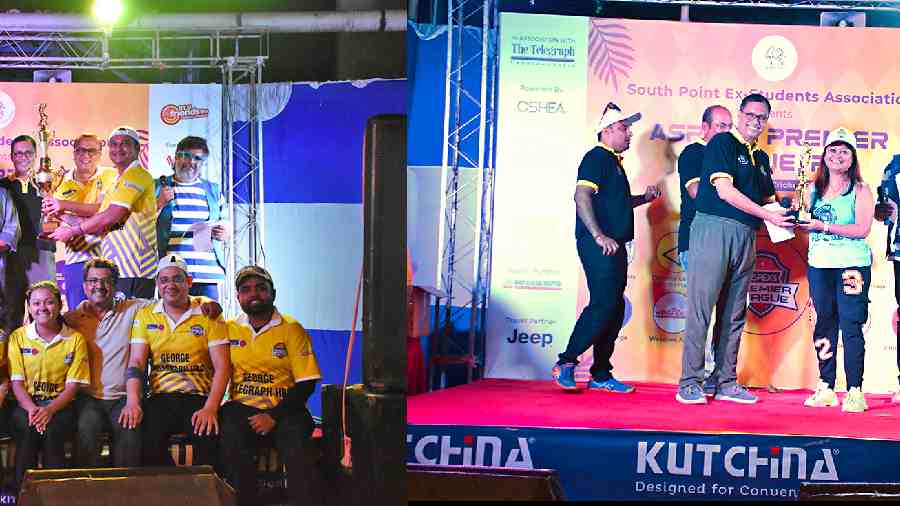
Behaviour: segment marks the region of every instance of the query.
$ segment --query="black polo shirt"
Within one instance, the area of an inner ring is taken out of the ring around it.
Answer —
[[[730,177],[735,188],[755,203],[762,205],[769,201],[775,192],[771,169],[768,155],[762,149],[754,148],[752,154],[749,147],[729,132],[723,132],[715,135],[709,142],[704,152],[701,180],[695,205],[698,212],[734,219],[749,226],[755,230],[760,226],[762,220],[740,210],[721,199],[712,183],[714,178],[723,177]]]
[[[678,169],[681,195],[680,220],[678,239],[678,252],[685,252],[689,250],[690,227],[695,214],[695,200],[689,194],[687,190],[688,184],[699,182],[702,171],[703,154],[705,147],[705,142],[699,141],[686,146],[678,157]]]
[[[590,187],[595,190],[591,200],[595,220],[604,234],[622,243],[632,240],[634,236],[634,221],[630,186],[618,156],[611,150],[603,146],[597,146],[586,153],[579,166],[577,185]],[[591,234],[578,217],[576,211],[576,221],[575,234],[577,239]]]
[[[18,243],[18,248],[25,248],[30,247],[48,251],[55,251],[55,241],[43,240],[36,237],[42,232],[41,215],[42,198],[36,187],[29,182],[25,183],[11,177],[0,179],[0,186],[7,190],[17,211],[20,225],[20,237]]]

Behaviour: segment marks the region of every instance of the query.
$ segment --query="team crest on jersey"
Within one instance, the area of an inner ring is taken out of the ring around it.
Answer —
[[[164,330],[164,326],[161,324],[152,323],[148,323],[146,326],[146,330],[151,331],[160,331]]]
[[[74,359],[74,354],[75,353],[71,352],[65,355],[64,360],[65,365],[71,365]]]
[[[74,189],[67,189],[69,190],[65,190],[62,194],[63,197],[68,197],[76,192],[76,190]]]
[[[21,351],[23,355],[28,356],[36,356],[39,354],[39,350],[36,348],[22,348]]]
[[[749,164],[749,160],[748,159],[745,155],[741,154],[739,154],[737,158],[738,163],[745,165]]]
[[[273,346],[273,356],[280,359],[286,357],[287,355],[286,345],[283,343],[278,343]]]
[[[193,325],[190,330],[191,330],[191,334],[196,337],[200,337],[204,335],[204,330],[202,326],[200,325]]]
[[[240,339],[234,339],[230,340],[230,345],[233,346],[241,348],[246,346],[247,344],[248,343],[244,340]]]

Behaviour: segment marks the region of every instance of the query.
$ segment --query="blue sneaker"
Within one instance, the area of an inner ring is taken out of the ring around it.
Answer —
[[[680,386],[676,395],[676,400],[681,403],[686,404],[706,404],[707,400],[701,388],[695,384],[689,384],[691,385]]]
[[[718,386],[717,381],[714,377],[709,377],[704,380],[702,389],[705,396],[708,397],[712,397],[716,395]]]
[[[562,364],[558,364],[552,368],[552,373],[553,377],[559,387],[565,390],[577,390],[577,385],[574,377],[575,367],[575,363],[566,363]]]
[[[758,400],[757,396],[749,392],[746,388],[741,385],[735,383],[719,390],[713,398],[717,400],[725,400],[745,404],[749,404],[756,403]]]
[[[587,387],[589,391],[594,390],[598,390],[619,393],[629,393],[635,390],[633,386],[620,382],[611,376],[610,378],[604,381],[599,381],[593,378],[588,382]]]

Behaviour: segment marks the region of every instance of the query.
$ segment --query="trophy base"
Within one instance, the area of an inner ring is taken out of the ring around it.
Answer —
[[[40,234],[38,234],[38,238],[43,240],[50,241],[54,241],[50,236],[60,225],[60,223],[56,221],[48,221],[43,223],[42,224],[42,230]]]
[[[811,223],[811,221],[798,218],[795,217],[788,220],[791,223],[796,225],[803,224],[807,224]]]

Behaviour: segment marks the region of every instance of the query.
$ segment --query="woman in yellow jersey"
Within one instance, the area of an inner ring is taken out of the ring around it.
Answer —
[[[14,330],[9,339],[10,376],[13,391],[18,403],[12,415],[12,427],[16,445],[15,464],[16,489],[20,487],[26,469],[37,467],[38,453],[43,449],[43,468],[59,468],[65,465],[64,442],[73,430],[74,411],[70,406],[80,384],[88,384],[90,379],[86,345],[83,336],[65,325],[60,315],[62,305],[60,291],[53,282],[43,281],[31,286],[26,293],[27,308],[33,322]]]

